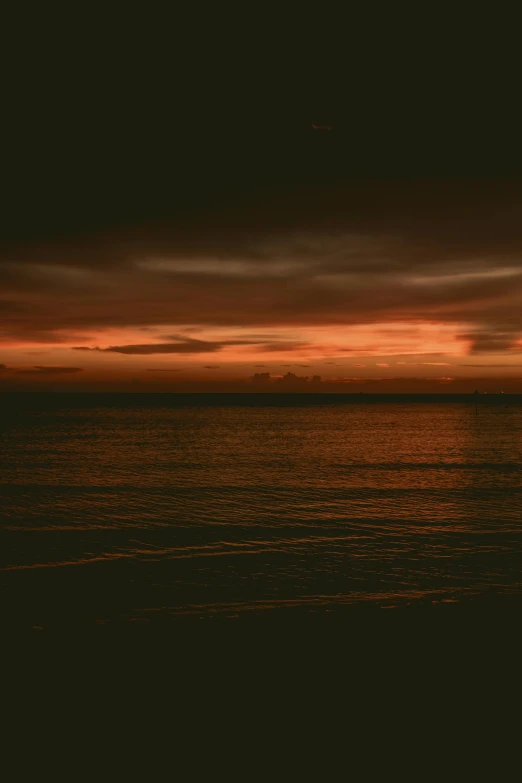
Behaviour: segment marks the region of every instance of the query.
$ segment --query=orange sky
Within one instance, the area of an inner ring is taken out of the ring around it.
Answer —
[[[493,391],[499,379],[510,379],[522,389],[522,371],[519,348],[500,356],[488,354],[477,357],[469,354],[473,343],[461,335],[471,333],[472,324],[420,321],[336,326],[303,326],[268,328],[209,327],[190,325],[178,326],[179,337],[187,336],[210,346],[195,353],[146,353],[167,346],[185,345],[181,339],[176,343],[171,338],[172,327],[166,326],[147,329],[106,329],[84,335],[83,346],[67,340],[58,344],[34,341],[3,343],[1,356],[5,367],[0,378],[4,388],[46,388],[51,382],[52,388],[87,388],[91,385],[123,388],[139,386],[162,389],[192,382],[213,386],[232,381],[243,381],[256,375],[269,373],[273,380],[292,373],[301,378],[320,376],[323,383],[342,382],[350,387],[365,381],[388,381],[401,378],[400,390],[409,391],[408,378],[430,381],[429,390],[451,390],[455,381],[467,380],[474,389],[477,378],[490,379],[489,390]],[[140,353],[119,353],[129,346]]]

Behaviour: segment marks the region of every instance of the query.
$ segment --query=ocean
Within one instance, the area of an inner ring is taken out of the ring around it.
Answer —
[[[522,595],[522,405],[506,396],[500,404],[432,400],[325,399],[294,395],[178,397],[174,395],[24,395],[3,395],[0,417],[0,572],[3,624],[25,628],[172,623],[181,618],[212,619],[268,616],[290,611],[306,615],[331,614],[362,606],[382,609],[458,603],[474,597]]]

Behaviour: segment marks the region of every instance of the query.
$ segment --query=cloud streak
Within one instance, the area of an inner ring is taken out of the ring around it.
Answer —
[[[185,354],[185,355],[216,352],[221,350],[226,346],[249,345],[257,344],[254,340],[239,340],[209,341],[187,338],[183,337],[177,342],[148,343],[111,346],[105,348],[81,346],[74,346],[72,350],[81,351],[91,351],[105,353],[117,353],[129,355],[174,354]],[[270,350],[284,350],[283,348],[273,347]]]
[[[81,372],[85,368],[64,366],[33,366],[32,368],[25,369],[21,369],[14,371],[18,374],[31,375],[56,375],[73,374]]]

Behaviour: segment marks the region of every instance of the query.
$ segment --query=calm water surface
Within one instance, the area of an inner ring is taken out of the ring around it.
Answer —
[[[26,410],[3,421],[0,430],[0,575],[5,616],[32,624],[86,620],[101,622],[143,621],[179,615],[211,616],[269,612],[288,605],[317,613],[362,601],[389,607],[421,601],[453,601],[484,592],[522,593],[522,406],[481,406],[478,416],[469,404],[362,404],[306,407],[65,408],[56,411]]]

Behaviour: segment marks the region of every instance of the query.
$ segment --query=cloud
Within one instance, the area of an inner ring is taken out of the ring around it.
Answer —
[[[485,378],[456,378],[449,376],[441,376],[433,378],[426,377],[366,378],[358,376],[349,376],[323,379],[319,376],[307,377],[300,377],[292,373],[288,373],[284,376],[273,376],[268,372],[255,374],[248,379],[248,386],[261,388],[267,391],[286,391],[305,392],[313,388],[317,391],[332,392],[358,393],[361,389],[370,393],[413,393],[418,392],[427,393],[432,392],[441,394],[440,386],[451,386],[451,391],[459,393],[472,393],[475,388],[479,387],[486,390],[494,391],[498,390],[499,379]],[[522,393],[522,378],[503,378],[502,383],[504,389],[508,388],[512,392]]]
[[[519,329],[507,329],[500,327],[496,330],[480,330],[473,332],[460,334],[459,338],[466,341],[470,341],[470,354],[485,353],[494,353],[512,351],[518,347],[518,343]],[[522,331],[522,324],[519,330]]]
[[[168,343],[134,344],[115,346],[110,346],[106,348],[95,347],[91,348],[82,346],[74,347],[73,350],[93,351],[102,352],[117,353],[129,355],[173,354],[192,354],[216,352],[222,349],[225,345],[231,343],[225,343],[197,340],[186,340],[182,342]]]
[[[289,188],[230,207],[203,210],[188,221],[180,212],[160,223],[125,229],[78,239],[0,246],[0,288],[2,292],[0,342],[76,344],[80,349],[129,354],[217,352],[226,344],[248,344],[251,327],[265,329],[258,351],[291,351],[304,345],[298,342],[277,342],[277,328],[328,325],[341,329],[344,325],[423,320],[467,325],[461,338],[470,344],[471,354],[513,351],[522,332],[522,198],[519,186],[505,183],[376,184],[355,182],[351,185]],[[97,348],[82,346],[91,337],[76,337],[109,329],[166,327],[185,330],[221,326],[245,328],[248,341],[234,343],[171,339],[156,349],[140,343]],[[380,357],[378,343],[366,347]]]
[[[514,367],[519,367],[519,365],[509,364],[496,363],[482,364],[477,364],[468,363],[464,364],[460,364],[459,366],[468,367],[483,368],[502,367],[504,368],[509,367],[513,368]]]
[[[307,347],[307,343],[297,342],[275,342],[271,343],[266,343],[262,345],[258,346],[257,351],[262,352],[277,352],[292,351],[298,348]]]
[[[8,369],[7,365],[0,363],[0,372],[9,370],[9,367]]]
[[[376,366],[381,367],[388,367],[390,366],[389,363],[376,363]]]
[[[146,371],[149,372],[179,372],[182,370],[179,368],[147,368]]]
[[[211,370],[220,369],[220,365],[205,365],[204,368],[207,369]]]
[[[291,372],[286,373],[283,377],[273,376],[268,372],[263,373],[256,373],[248,379],[252,384],[267,384],[269,383],[281,386],[285,386],[295,388],[305,387],[309,384],[317,384],[321,383],[321,376],[315,374],[310,380],[309,376],[298,376]]]
[[[170,354],[188,354],[211,353],[219,351],[228,346],[251,345],[258,345],[258,340],[241,339],[217,341],[211,341],[174,336],[165,339],[177,339],[179,342],[171,342],[136,344],[113,346],[105,348],[81,346],[74,346],[72,350],[83,351],[109,352],[131,355]],[[279,351],[288,350],[290,345],[298,345],[286,343],[276,343],[260,346],[257,350]]]
[[[70,374],[82,372],[84,368],[64,366],[35,366],[29,369],[22,369],[16,370],[16,374],[26,374],[47,375]]]
[[[101,352],[118,353],[128,355],[176,354],[192,354],[213,352],[219,350],[223,347],[219,344],[203,343],[196,345],[192,343],[153,343],[151,344],[134,344],[115,346],[110,346],[106,348],[101,348],[97,347],[93,348],[76,347],[72,350],[89,350]]]

